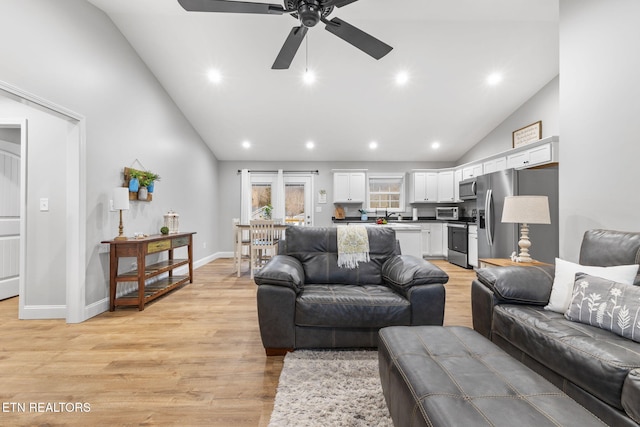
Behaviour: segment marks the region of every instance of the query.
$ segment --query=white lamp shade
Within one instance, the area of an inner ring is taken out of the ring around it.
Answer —
[[[504,201],[504,205],[502,219],[502,223],[548,224],[551,224],[548,200],[548,196],[507,196]]]
[[[125,187],[114,188],[113,195],[113,208],[116,210],[129,210],[129,189]]]

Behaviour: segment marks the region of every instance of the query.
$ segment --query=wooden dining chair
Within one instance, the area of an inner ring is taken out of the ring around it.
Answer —
[[[250,246],[251,258],[250,262],[251,274],[252,279],[254,276],[254,271],[261,268],[264,265],[277,253],[277,243],[275,236],[274,221],[270,220],[252,220],[250,223]]]
[[[239,226],[240,222],[239,218],[233,218],[234,258],[234,268],[237,273],[237,277],[240,277],[243,257],[250,259],[250,247],[249,230],[240,228]]]

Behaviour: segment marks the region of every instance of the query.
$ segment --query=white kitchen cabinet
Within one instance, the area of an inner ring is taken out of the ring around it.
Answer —
[[[412,255],[420,258],[423,251],[422,245],[421,234],[418,230],[409,229],[403,228],[394,228],[396,234],[396,238],[400,245],[401,253],[404,255]]]
[[[480,163],[476,164],[475,164],[467,166],[463,168],[463,180],[479,176],[483,174],[483,165]]]
[[[445,224],[441,223],[421,223],[422,231],[422,244],[423,256],[428,257],[435,257],[442,258],[445,254],[444,241],[443,236]]]
[[[487,174],[499,171],[505,170],[507,167],[507,162],[506,157],[500,157],[496,158],[483,162],[483,174]]]
[[[432,171],[426,171],[422,172],[412,172],[412,193],[410,202],[414,203],[427,202],[432,202],[434,203],[438,201],[438,172]]]
[[[468,230],[468,264],[472,266],[477,268],[479,266],[478,255],[478,238],[477,225],[469,225]]]
[[[459,184],[462,179],[463,173],[462,169],[456,169],[454,173],[454,195],[455,201],[459,202],[461,201],[459,193]]]
[[[437,177],[438,175],[437,198],[438,202],[451,202],[455,201],[454,178],[454,172],[455,171],[451,170],[444,171],[438,172]]]
[[[334,172],[334,203],[364,203],[366,199],[366,176],[365,172]]]
[[[507,167],[510,168],[521,169],[548,163],[552,161],[552,143],[549,143],[541,145],[526,150],[511,154],[507,156]]]

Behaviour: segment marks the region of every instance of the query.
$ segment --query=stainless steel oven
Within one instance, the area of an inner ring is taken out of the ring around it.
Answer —
[[[465,223],[448,223],[448,261],[453,264],[466,268],[470,268],[468,261],[468,225]]]
[[[459,212],[458,207],[436,207],[436,220],[459,220]]]

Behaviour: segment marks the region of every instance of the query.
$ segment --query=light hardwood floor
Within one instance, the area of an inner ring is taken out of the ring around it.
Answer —
[[[18,320],[18,298],[0,301],[0,402],[0,425],[83,426],[267,426],[284,357],[266,357],[259,336],[256,308],[256,287],[246,273],[237,279],[230,259],[220,259],[196,270],[194,283],[185,286],[150,304],[141,312],[128,308],[102,314],[80,324],[67,324],[61,320]],[[433,261],[450,275],[445,313],[445,324],[471,326],[470,284],[476,273],[439,261]],[[66,412],[72,407],[61,403],[88,403],[90,412]]]

